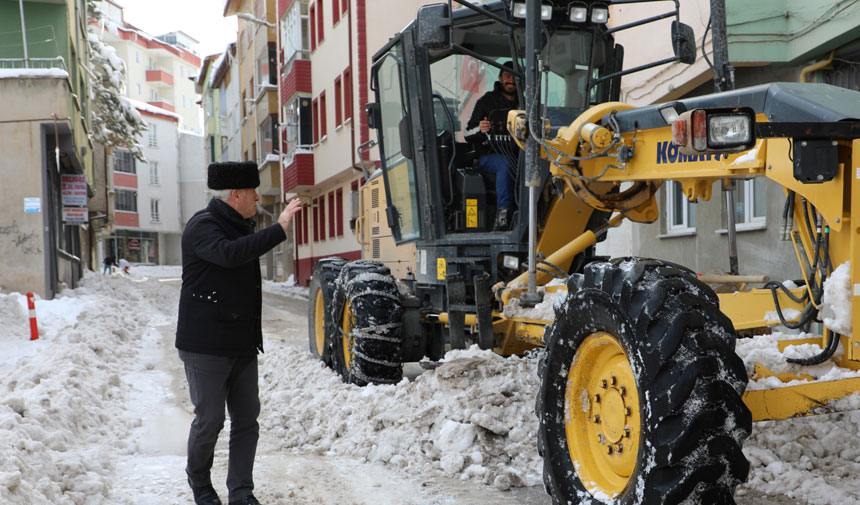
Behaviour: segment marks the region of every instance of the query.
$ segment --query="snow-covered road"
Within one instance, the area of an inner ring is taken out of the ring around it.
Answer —
[[[550,504],[540,485],[541,463],[534,446],[536,425],[532,403],[537,388],[536,355],[508,359],[476,350],[449,353],[443,366],[393,386],[359,388],[343,384],[332,372],[307,356],[306,291],[266,282],[264,321],[266,353],[260,356],[262,410],[261,435],[256,468],[257,496],[263,504]],[[187,504],[192,500],[184,480],[184,446],[191,415],[183,373],[173,345],[179,268],[135,267],[130,277],[88,274],[81,288],[64,291],[56,300],[36,302],[41,339],[29,342],[25,299],[19,294],[0,293],[0,340],[4,350],[0,366],[0,503],[13,505],[56,504]],[[746,505],[767,503],[852,504],[860,502],[860,448],[854,442],[860,434],[860,411],[810,418],[757,424],[744,449],[753,466],[749,482],[738,489],[737,502]],[[223,497],[226,466],[226,436],[218,446],[212,480]]]

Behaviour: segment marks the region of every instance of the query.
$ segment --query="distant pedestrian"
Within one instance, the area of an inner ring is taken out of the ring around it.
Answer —
[[[215,191],[207,207],[190,217],[182,236],[182,277],[175,345],[184,365],[195,416],[191,424],[188,441],[186,474],[197,505],[222,505],[210,477],[216,442],[225,420],[225,404],[230,416],[230,431],[227,478],[230,505],[260,505],[253,495],[253,468],[259,433],[258,417],[260,410],[257,353],[263,350],[261,319],[262,292],[259,257],[284,241],[293,216],[301,207],[299,199],[292,200],[278,217],[277,223],[255,232],[252,217],[256,215],[260,180],[257,164],[252,162],[211,163],[208,168],[208,187]]]
[[[129,262],[124,258],[119,259],[119,265],[122,270],[124,274],[129,274],[130,266],[131,266]]]
[[[112,266],[116,266],[116,260],[113,255],[109,255],[104,258],[103,262],[104,266],[103,271],[103,275],[112,273]]]

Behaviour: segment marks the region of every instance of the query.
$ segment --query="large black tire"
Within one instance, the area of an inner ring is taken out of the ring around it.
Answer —
[[[330,351],[332,338],[338,334],[335,330],[332,319],[331,310],[337,277],[343,267],[347,263],[345,259],[338,257],[330,257],[319,260],[314,267],[309,289],[308,327],[309,331],[309,350],[312,356],[323,361],[327,366],[331,367],[331,360]]]
[[[346,264],[338,276],[333,304],[333,321],[338,337],[333,338],[331,354],[333,366],[345,382],[361,385],[374,384],[393,384],[402,380],[402,356],[401,345],[402,309],[396,284],[388,267],[377,261],[360,260]]]
[[[555,504],[680,504],[734,504],[733,490],[748,477],[749,465],[740,448],[751,431],[751,414],[740,398],[748,382],[744,365],[734,352],[735,334],[730,320],[719,311],[718,297],[688,269],[664,262],[629,258],[606,263],[592,263],[568,280],[569,298],[556,312],[555,321],[547,333],[547,350],[539,369],[542,384],[536,404],[539,426],[538,449],[544,460],[544,483]]]

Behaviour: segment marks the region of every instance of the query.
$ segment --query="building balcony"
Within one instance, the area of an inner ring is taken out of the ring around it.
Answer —
[[[174,84],[173,76],[165,70],[159,69],[154,70],[146,70],[146,82],[155,87],[172,87]]]
[[[147,102],[150,105],[164,109],[171,112],[175,112],[175,108],[173,104],[165,100],[161,99],[151,100]]]
[[[314,185],[314,157],[312,153],[296,153],[293,157],[293,162],[283,168],[283,172],[284,188],[285,192],[290,191],[303,191],[311,189]]]
[[[279,167],[279,158],[277,154],[268,153],[259,167],[260,185],[257,192],[262,196],[280,196],[281,183]]]
[[[308,60],[294,60],[289,72],[281,77],[281,104],[287,103],[291,97],[297,93],[305,93],[309,94],[312,92],[311,79],[311,62]]]

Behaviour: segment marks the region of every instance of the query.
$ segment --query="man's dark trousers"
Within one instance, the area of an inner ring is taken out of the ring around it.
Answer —
[[[184,364],[191,401],[195,408],[195,418],[191,425],[188,441],[188,455],[186,471],[190,485],[195,488],[211,485],[210,472],[213,462],[216,442],[225,420],[225,402],[231,421],[227,483],[230,502],[240,500],[250,495],[254,487],[252,474],[259,431],[257,420],[260,410],[258,391],[258,369],[256,356],[236,357],[227,357],[194,353],[180,350],[179,355]]]

